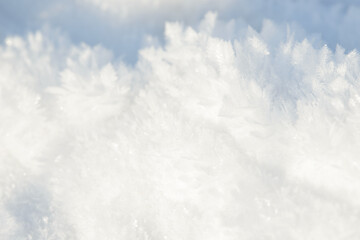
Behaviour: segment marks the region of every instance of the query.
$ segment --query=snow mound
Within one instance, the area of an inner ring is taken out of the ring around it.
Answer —
[[[297,27],[266,20],[259,31],[230,22],[217,20],[216,14],[210,11],[196,27],[187,27],[177,22],[165,24],[165,46],[151,46],[141,49],[137,63],[133,67],[114,58],[112,52],[99,45],[74,44],[56,31],[42,31],[31,33],[24,37],[7,37],[0,48],[0,239],[74,239],[78,240],[107,239],[335,239],[358,239],[360,235],[360,166],[358,157],[360,152],[360,97],[359,93],[360,57],[356,50],[346,53],[339,45],[334,52],[326,46],[318,47],[321,42],[316,36],[305,39]]]

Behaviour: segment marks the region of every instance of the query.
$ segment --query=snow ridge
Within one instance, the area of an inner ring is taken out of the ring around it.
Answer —
[[[258,31],[235,20],[218,20],[216,12],[208,12],[196,26],[187,26],[179,22],[166,22],[164,34],[165,43],[142,48],[134,66],[118,59],[112,51],[100,45],[77,44],[58,32],[50,29],[29,33],[26,37],[8,36],[0,47],[0,220],[0,239],[72,239],[77,240],[110,239],[358,239],[360,218],[360,167],[358,162],[360,138],[360,91],[359,87],[360,59],[357,50],[348,51],[338,45],[335,50],[322,44],[323,39],[299,30],[298,26],[266,20]]]

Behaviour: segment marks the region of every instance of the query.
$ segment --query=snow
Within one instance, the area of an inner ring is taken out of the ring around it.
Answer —
[[[9,240],[28,239],[46,240],[139,239],[279,239],[354,240],[360,238],[360,164],[358,158],[360,151],[360,56],[358,52],[360,36],[354,28],[359,22],[360,4],[356,1],[231,0],[221,1],[79,0],[23,1],[14,2],[1,0],[0,8],[0,133],[0,239]]]

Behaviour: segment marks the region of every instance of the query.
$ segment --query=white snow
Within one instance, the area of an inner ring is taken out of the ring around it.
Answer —
[[[60,240],[137,239],[212,240],[243,239],[248,240],[273,239],[360,240],[360,85],[360,36],[356,28],[360,20],[360,5],[357,1],[285,0],[198,1],[94,0],[8,1],[0,0],[0,130],[0,240]]]

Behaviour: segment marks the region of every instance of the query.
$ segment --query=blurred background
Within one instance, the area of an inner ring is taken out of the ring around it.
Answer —
[[[337,1],[333,0],[224,0],[220,1],[212,0],[94,0],[20,0],[16,1],[0,0],[0,38],[2,42],[7,35],[23,35],[29,32],[41,29],[54,29],[67,36],[74,43],[84,42],[90,45],[100,44],[113,51],[115,55],[129,63],[136,62],[138,49],[147,45],[163,44],[163,33],[165,21],[179,21],[194,28],[208,11],[217,12],[219,19],[226,21],[234,19],[238,22],[236,26],[242,25],[249,25],[259,31],[265,18],[279,24],[291,24],[308,34],[317,34],[330,48],[334,49],[338,43],[348,51],[359,47],[360,32],[352,29],[360,19],[360,1],[352,0]]]

